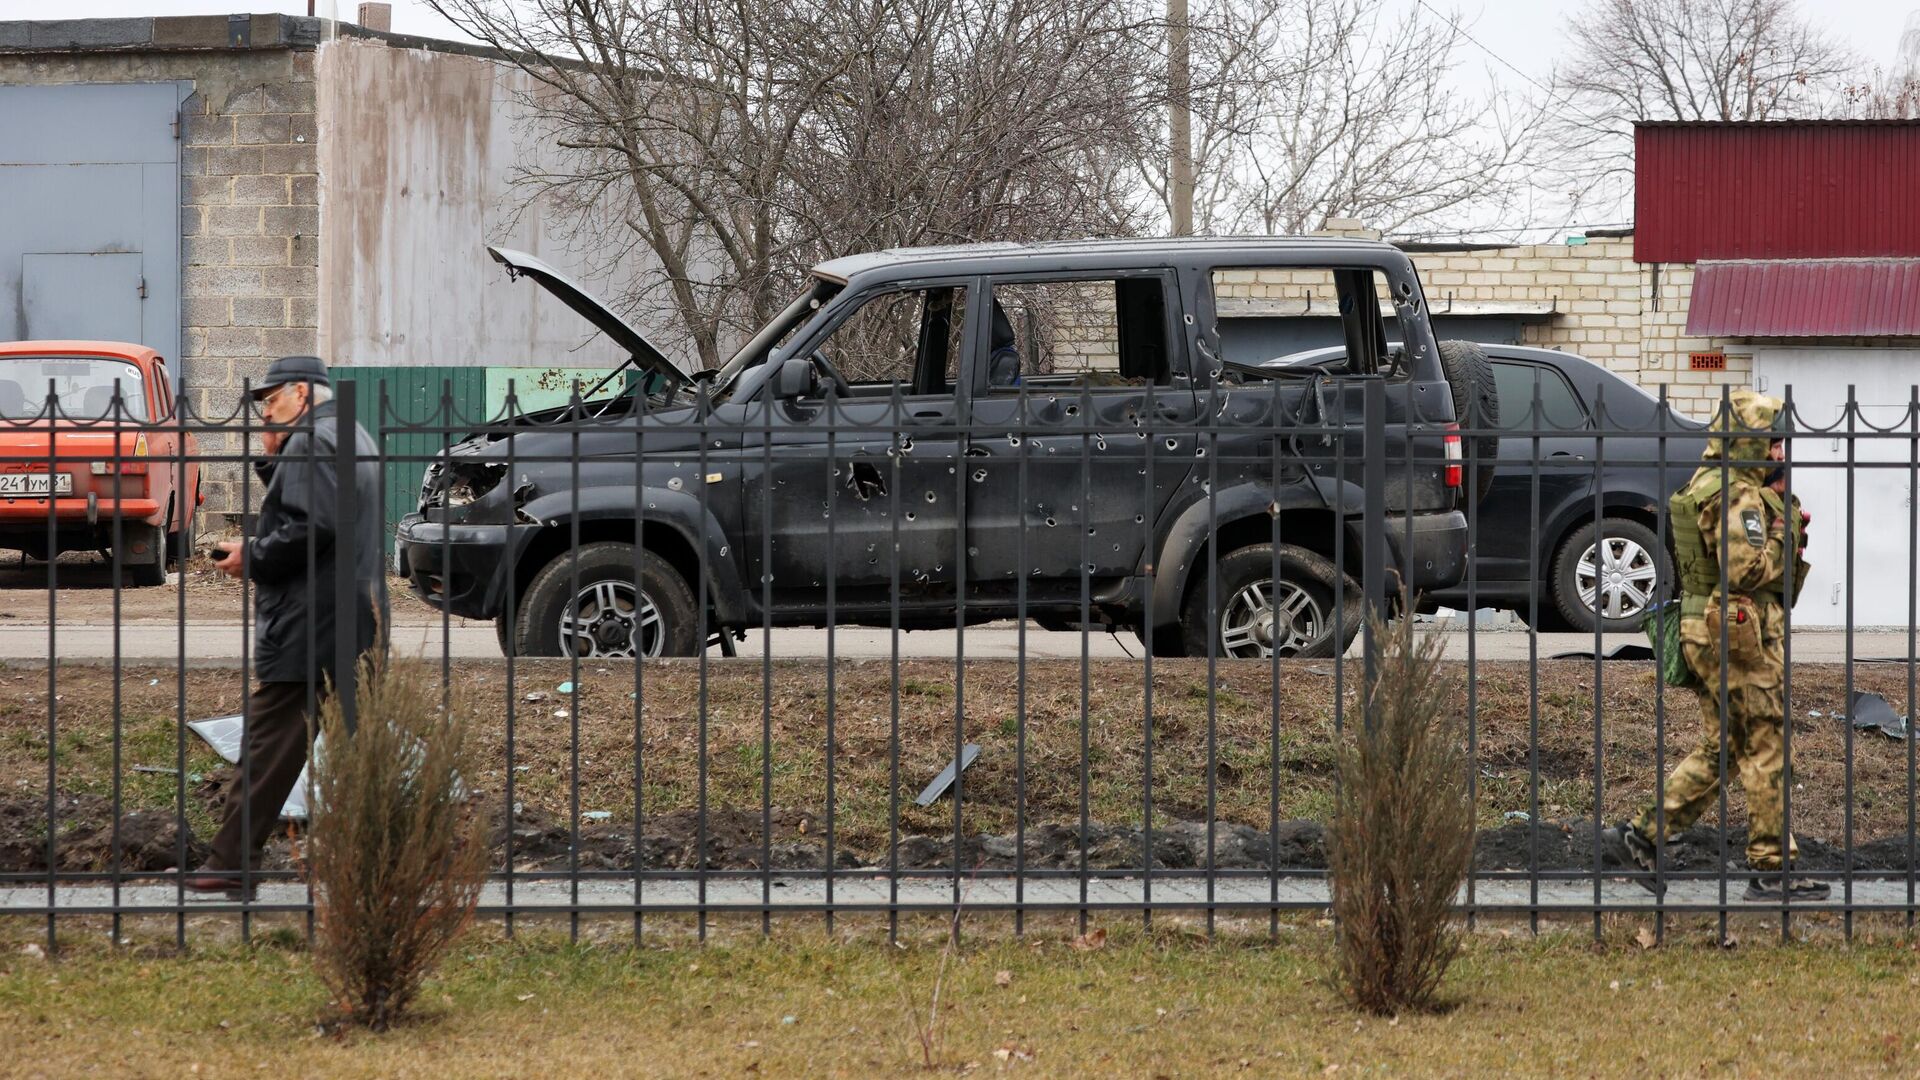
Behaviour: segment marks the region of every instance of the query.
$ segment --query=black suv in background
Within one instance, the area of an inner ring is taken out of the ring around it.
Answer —
[[[700,622],[723,634],[762,625],[943,627],[1027,615],[1045,627],[1106,626],[1133,630],[1161,655],[1251,656],[1336,654],[1359,628],[1363,382],[1385,381],[1389,428],[1388,562],[1417,592],[1444,589],[1461,579],[1466,553],[1465,493],[1492,477],[1463,478],[1453,420],[1470,399],[1497,417],[1495,387],[1476,346],[1434,342],[1413,265],[1393,246],[1352,240],[1254,238],[967,246],[860,254],[819,264],[795,299],[718,370],[684,373],[613,311],[531,255],[491,249],[512,275],[534,278],[628,350],[639,373],[615,394],[498,423],[454,446],[427,469],[419,507],[398,528],[400,566],[422,597],[463,617],[494,619],[505,651],[526,655],[687,656],[704,647]],[[1353,375],[1297,374],[1222,361],[1215,296],[1276,267],[1339,306]]]
[[[1499,438],[1497,464],[1475,517],[1474,603],[1511,609],[1546,630],[1593,631],[1597,618],[1606,632],[1637,632],[1648,604],[1671,594],[1673,559],[1658,537],[1658,507],[1693,474],[1702,445],[1697,438],[1669,439],[1662,474],[1659,433],[1688,434],[1705,428],[1620,375],[1570,352],[1521,345],[1483,344],[1502,406],[1495,427],[1515,432]],[[1345,350],[1337,347],[1283,356],[1270,363],[1289,369],[1338,367]],[[1467,608],[1470,593],[1465,580],[1427,592],[1427,604]],[[1607,431],[1604,448],[1594,433]]]

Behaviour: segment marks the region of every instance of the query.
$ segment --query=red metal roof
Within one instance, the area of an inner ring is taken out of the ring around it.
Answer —
[[[1635,258],[1642,262],[1696,262],[1709,259],[1773,259],[1920,256],[1920,121],[1788,122],[1637,125],[1635,135]]]
[[[1697,266],[1688,313],[1687,332],[1690,336],[1759,337],[1888,336],[1920,336],[1920,259],[1811,259],[1807,260],[1702,262]]]

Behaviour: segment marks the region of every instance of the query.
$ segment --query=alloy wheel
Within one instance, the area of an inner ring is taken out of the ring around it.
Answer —
[[[1220,611],[1220,638],[1223,655],[1235,658],[1260,658],[1296,655],[1324,635],[1326,628],[1325,614],[1313,595],[1297,585],[1283,581],[1276,587],[1271,580],[1261,580],[1246,585],[1235,593]]]
[[[564,654],[581,658],[660,657],[666,637],[659,609],[649,596],[628,581],[606,580],[583,587],[559,618],[559,637]]]

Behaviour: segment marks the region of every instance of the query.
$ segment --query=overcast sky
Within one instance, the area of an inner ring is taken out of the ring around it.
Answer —
[[[1475,43],[1461,53],[1457,76],[1461,91],[1478,94],[1493,86],[1534,98],[1557,62],[1565,61],[1566,21],[1586,0],[1384,0],[1389,11],[1399,12],[1421,8],[1458,16]],[[1892,65],[1903,28],[1920,8],[1920,0],[1798,0],[1803,11],[1813,12],[1822,29],[1873,65]],[[0,19],[42,19],[276,11],[305,15],[309,0],[0,0]],[[1519,230],[1501,234],[1505,240],[1538,239],[1579,228],[1624,225],[1630,208],[1590,206],[1581,211],[1563,210],[1564,194],[1541,190],[1531,193]],[[392,0],[395,32],[442,38],[464,38],[422,0]],[[358,0],[312,0],[320,17],[356,19]]]
[[[1470,25],[1470,31],[1490,53],[1535,77],[1545,74],[1559,53],[1566,15],[1581,5],[1573,0],[1430,0],[1441,11],[1457,11]],[[308,0],[6,0],[0,0],[0,19],[40,19],[136,15],[228,13],[238,11],[278,11],[304,15]],[[1818,10],[1821,26],[1872,62],[1890,63],[1908,15],[1920,9],[1920,0],[1802,0],[1805,10]],[[459,36],[421,0],[393,0],[394,31],[438,37]],[[357,0],[315,0],[319,13],[353,19],[357,12]],[[1493,67],[1494,76],[1518,78],[1485,53],[1477,58]],[[1390,0],[1411,8],[1418,0]]]

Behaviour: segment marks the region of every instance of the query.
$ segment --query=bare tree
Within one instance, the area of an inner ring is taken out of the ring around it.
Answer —
[[[1639,121],[1678,120],[1747,121],[1828,115],[1840,108],[1840,89],[1858,62],[1848,50],[1825,37],[1791,0],[1594,0],[1571,21],[1568,34],[1573,61],[1560,71],[1557,80],[1571,107],[1562,113],[1559,133],[1566,160],[1573,164],[1567,189],[1576,202],[1621,199],[1632,178],[1632,126]]]
[[[1920,11],[1909,16],[1898,44],[1896,58],[1890,67],[1878,68],[1845,88],[1844,95],[1848,116],[1870,119],[1905,119],[1920,118]]]
[[[1391,234],[1420,233],[1440,226],[1468,230],[1514,224],[1506,214],[1524,187],[1541,115],[1537,103],[1459,92],[1452,79],[1468,41],[1457,21],[1424,17],[1418,8],[1390,17],[1382,0],[1301,3],[1296,0],[1213,0],[1194,8],[1191,20],[1194,219],[1199,231],[1294,233],[1320,228],[1329,218],[1357,217]],[[1165,168],[1150,159],[1143,170],[1148,187],[1165,205],[1172,192]]]
[[[565,150],[561,165],[520,179],[578,216],[582,244],[614,259],[638,247],[662,268],[656,279],[636,283],[630,303],[672,315],[678,343],[708,367],[785,301],[807,265],[837,254],[907,244],[1036,239],[1129,232],[1138,224],[1130,168],[1157,133],[1140,118],[1158,112],[1156,20],[1139,20],[1131,0],[428,0],[431,7],[524,70],[539,87],[523,101],[535,127]]]

